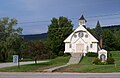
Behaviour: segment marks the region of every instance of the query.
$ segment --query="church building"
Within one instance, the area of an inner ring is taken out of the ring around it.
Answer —
[[[86,22],[87,22],[84,17],[83,14],[79,20],[79,23],[78,28],[73,31],[64,41],[65,45],[65,49],[64,53],[71,53],[69,54],[75,53],[79,53],[85,56],[87,54],[85,53],[92,52],[97,53],[100,49],[98,42],[98,41],[86,28]]]

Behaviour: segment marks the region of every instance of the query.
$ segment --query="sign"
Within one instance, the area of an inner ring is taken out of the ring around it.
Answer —
[[[98,58],[102,61],[100,62],[105,62],[107,59],[107,51],[103,49],[99,51],[98,52]]]
[[[18,63],[18,55],[13,55],[13,63]]]

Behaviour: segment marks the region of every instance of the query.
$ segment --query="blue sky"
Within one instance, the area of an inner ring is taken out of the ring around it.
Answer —
[[[88,21],[86,25],[91,28],[95,27],[97,20],[99,20],[102,26],[109,25],[115,25],[120,24],[120,0],[0,0],[0,18],[5,17],[16,18],[18,21],[18,25],[16,26],[23,28],[23,34],[38,34],[47,32],[47,28],[50,23],[50,20],[54,17],[58,18],[60,16],[65,16],[72,20],[74,25],[74,28],[77,28],[78,26],[78,21],[79,17],[83,14],[86,18],[87,22]],[[100,17],[95,17],[95,16],[99,16]],[[31,22],[33,23],[30,23]]]

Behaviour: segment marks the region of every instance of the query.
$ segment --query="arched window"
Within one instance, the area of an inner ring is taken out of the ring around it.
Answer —
[[[79,37],[83,37],[84,36],[83,32],[79,32],[78,35]]]
[[[78,37],[76,36],[78,35],[74,34],[74,38]]]

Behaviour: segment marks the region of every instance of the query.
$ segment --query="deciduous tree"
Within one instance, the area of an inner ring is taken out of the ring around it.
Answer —
[[[33,41],[29,43],[28,51],[28,55],[30,55],[32,59],[36,60],[35,61],[35,65],[36,64],[38,59],[47,59],[51,57],[52,55],[50,51],[48,49],[47,45],[46,45],[41,41]]]
[[[17,25],[17,20],[15,19],[10,19],[7,17],[3,17],[5,18],[1,18],[0,21],[0,57],[3,62],[5,62],[7,60],[8,56],[9,55],[15,53],[18,48],[19,50],[19,45],[18,47],[19,43],[18,45],[20,38],[20,36],[18,36],[22,33],[22,29],[20,28],[15,28],[13,27]]]
[[[63,42],[73,30],[73,26],[72,21],[65,17],[62,16],[57,19],[58,18],[52,18],[51,23],[48,27],[48,44],[52,52],[57,55],[63,55],[64,49],[65,45],[64,47],[64,42]]]

